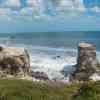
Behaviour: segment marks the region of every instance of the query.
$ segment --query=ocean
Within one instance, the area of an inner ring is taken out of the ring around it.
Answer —
[[[66,77],[61,73],[63,70],[65,71],[69,74],[72,70],[74,70],[72,66],[76,64],[77,56],[77,48],[79,43],[82,42],[86,42],[91,43],[95,45],[96,45],[97,53],[97,57],[100,61],[100,32],[93,31],[91,32],[86,32],[82,31],[84,32],[50,32],[26,33],[0,33],[0,44],[3,45],[10,47],[23,47],[27,49],[30,55],[31,61],[31,66],[34,71],[37,71],[46,73],[50,79],[63,79]]]

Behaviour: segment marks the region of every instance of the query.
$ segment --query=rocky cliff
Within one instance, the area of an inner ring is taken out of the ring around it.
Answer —
[[[22,48],[7,47],[6,48],[0,47],[0,77],[5,77],[12,76],[16,77],[14,76],[19,77],[23,77],[29,74],[30,70],[30,58],[28,53],[27,50],[26,50]]]

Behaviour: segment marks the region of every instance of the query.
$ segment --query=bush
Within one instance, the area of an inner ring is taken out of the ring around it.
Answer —
[[[77,94],[74,96],[73,100],[100,100],[100,82],[95,82],[97,83],[91,82],[89,83],[82,84],[82,85],[79,90]]]

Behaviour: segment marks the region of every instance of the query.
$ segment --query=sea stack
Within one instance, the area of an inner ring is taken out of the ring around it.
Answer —
[[[89,77],[98,71],[99,70],[98,66],[97,68],[98,62],[96,58],[96,46],[91,44],[85,43],[80,43],[78,47],[78,53],[77,64],[75,65],[76,69],[73,73],[72,77],[73,77],[74,80],[85,81],[85,80],[89,80]]]

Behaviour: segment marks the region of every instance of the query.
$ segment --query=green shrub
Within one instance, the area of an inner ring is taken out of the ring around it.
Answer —
[[[100,82],[95,82],[97,83],[92,82],[94,83],[91,82],[90,83],[82,84],[82,85],[78,91],[78,93],[74,96],[73,100],[100,100]]]

